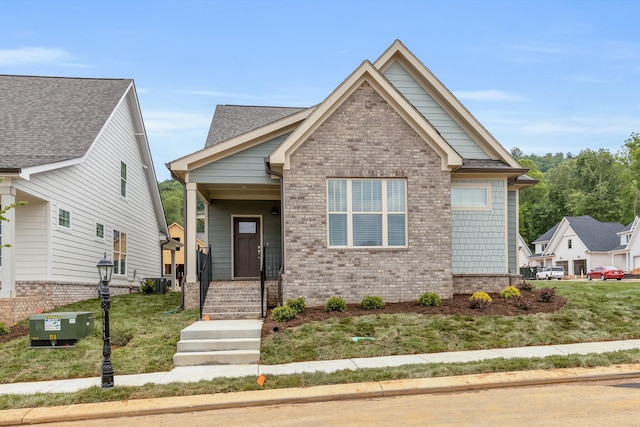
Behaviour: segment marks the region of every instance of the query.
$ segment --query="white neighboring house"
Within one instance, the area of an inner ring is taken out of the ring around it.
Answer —
[[[518,264],[520,268],[524,267],[528,267],[532,265],[532,261],[530,259],[532,253],[522,236],[518,232],[518,244],[519,248],[518,259]]]
[[[0,321],[15,321],[26,317],[38,308],[46,309],[79,300],[96,297],[98,279],[96,265],[105,253],[115,264],[111,287],[113,294],[129,292],[131,285],[142,277],[160,277],[162,269],[162,244],[168,241],[169,236],[134,83],[132,79],[96,79],[0,75],[0,175],[0,203],[3,207],[16,202],[27,202],[7,212],[8,221],[1,222],[1,241],[12,245],[1,249],[0,266]]]
[[[530,258],[538,267],[555,266],[562,266],[566,274],[572,276],[583,276],[592,268],[604,265],[615,265],[624,270],[623,266],[614,263],[615,259],[611,252],[620,246],[620,233],[628,228],[621,224],[600,222],[587,215],[575,217],[565,217],[553,227],[533,242],[535,246],[535,252]]]
[[[628,273],[632,271],[640,268],[640,216],[636,216],[633,222],[630,224],[623,230],[617,233],[620,239],[618,247],[610,251],[612,264]]]

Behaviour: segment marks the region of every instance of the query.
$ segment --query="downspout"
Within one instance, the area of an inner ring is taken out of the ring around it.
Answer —
[[[280,206],[281,229],[281,242],[282,264],[281,269],[284,273],[285,259],[284,232],[284,189],[283,174],[271,169],[269,157],[265,157],[264,160],[265,166],[265,170],[268,174],[277,176],[280,180],[281,208]],[[279,292],[279,299],[281,300],[282,298],[281,292]],[[282,303],[282,301],[278,302]],[[280,283],[280,277],[279,280]]]

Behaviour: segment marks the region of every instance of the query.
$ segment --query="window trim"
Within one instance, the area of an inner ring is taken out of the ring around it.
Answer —
[[[128,233],[119,229],[114,228],[112,231],[112,251],[113,255],[114,269],[113,274],[117,276],[126,276],[128,267],[127,248]],[[124,248],[124,253],[122,250],[122,246],[121,242],[116,253],[115,244],[115,232],[119,233],[120,243],[122,240],[122,235],[126,236],[124,239],[125,243]],[[124,255],[125,265],[124,272],[122,272],[121,263],[118,262],[118,270],[116,273],[116,260],[120,261],[120,257],[116,257],[116,254],[120,255]]]
[[[482,211],[488,211],[492,210],[492,187],[491,183],[460,183],[452,182],[451,187],[451,210]],[[453,201],[453,193],[455,189],[484,189],[486,192],[486,205],[455,205]]]
[[[325,191],[326,189],[326,241],[328,249],[389,249],[393,250],[398,249],[406,249],[408,245],[408,186],[406,178],[369,178],[365,177],[359,178],[330,177],[326,179]],[[379,181],[382,183],[381,194],[381,212],[353,212],[353,181]],[[382,244],[379,246],[364,246],[354,245],[354,228],[353,219],[354,215],[369,215],[381,215],[381,224]],[[329,183],[333,181],[346,181],[346,211],[335,211],[331,212],[329,209]],[[330,242],[330,215],[342,214],[347,216],[346,223],[347,245],[332,245]],[[404,210],[396,212],[388,210],[388,183],[393,181],[402,182],[404,186]],[[389,245],[389,217],[395,215],[404,217],[404,245]]]
[[[57,212],[57,223],[56,221],[57,227],[61,230],[71,231],[72,222],[71,219],[71,211],[60,207],[58,207]],[[63,212],[69,215],[66,219],[68,221],[68,225],[61,224],[61,220],[64,220],[64,218],[61,218],[61,215]]]

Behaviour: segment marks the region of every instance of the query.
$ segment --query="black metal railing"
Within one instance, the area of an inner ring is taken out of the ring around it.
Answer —
[[[276,279],[278,276],[282,261],[282,257],[281,252],[279,246],[266,244],[263,248],[263,268],[264,274],[267,279]]]
[[[211,247],[209,244],[208,248],[198,247],[197,252],[197,262],[198,280],[200,284],[200,318],[202,321],[203,314],[203,310],[212,277],[211,258]]]

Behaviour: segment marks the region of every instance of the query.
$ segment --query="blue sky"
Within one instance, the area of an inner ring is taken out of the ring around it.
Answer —
[[[0,74],[119,78],[134,78],[158,180],[171,177],[164,164],[203,147],[216,104],[269,105],[305,107],[321,102],[365,59],[374,61],[398,38],[424,63],[508,150],[518,146],[524,153],[577,153],[586,148],[618,151],[632,132],[640,132],[640,33],[637,26],[640,3],[634,0],[483,1],[479,0],[296,0],[174,1],[152,0],[1,0],[0,5]]]

